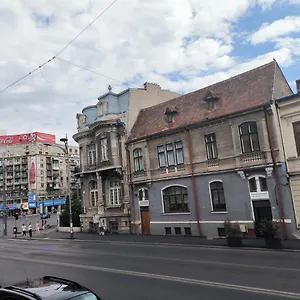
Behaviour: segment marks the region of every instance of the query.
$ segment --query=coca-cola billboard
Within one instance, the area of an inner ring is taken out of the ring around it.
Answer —
[[[10,145],[25,144],[36,142],[48,144],[55,144],[55,139],[56,139],[55,135],[44,133],[39,132],[35,132],[33,133],[29,133],[14,135],[8,135],[0,136],[0,146]]]

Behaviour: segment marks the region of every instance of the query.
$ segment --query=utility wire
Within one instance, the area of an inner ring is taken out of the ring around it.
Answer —
[[[51,58],[45,62],[17,80],[1,90],[0,89],[0,94],[4,92],[8,89],[34,73],[52,61],[59,55],[64,51],[82,34],[95,22],[114,4],[119,0],[115,0],[104,10],[90,23],[82,30],[81,30],[79,34],[78,34],[69,42],[58,52]]]
[[[69,64],[76,67],[92,73],[103,77],[108,79],[113,80],[122,84],[123,84],[125,83],[119,80],[105,75],[97,72],[93,70],[87,68],[69,61],[62,58],[57,57],[57,59]]]

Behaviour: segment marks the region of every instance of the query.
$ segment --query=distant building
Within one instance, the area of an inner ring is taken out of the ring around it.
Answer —
[[[299,231],[300,223],[300,80],[297,80],[296,83],[297,90],[297,94],[291,95],[277,100],[276,102],[278,114],[280,118],[280,127],[281,131],[277,133],[282,137],[284,144],[284,150],[285,158],[287,162],[287,170],[293,199],[293,203],[295,214],[297,227]]]
[[[97,230],[101,227],[107,228],[111,231],[122,232],[126,232],[130,231],[131,216],[127,174],[127,159],[124,144],[128,133],[132,127],[140,110],[146,107],[163,102],[178,96],[178,94],[170,91],[161,89],[159,85],[149,83],[145,83],[144,88],[136,89],[128,89],[117,94],[113,92],[110,86],[107,93],[99,97],[97,104],[83,108],[82,113],[77,114],[78,132],[73,137],[75,141],[79,143],[81,172],[80,172],[84,212],[81,216],[82,229],[85,231],[92,231]]]
[[[64,145],[56,144],[55,135],[38,132],[32,133],[0,136],[0,192],[2,196],[0,199],[0,210],[6,209],[3,206],[3,186],[6,193],[7,207],[9,211],[15,210],[30,211],[33,213],[49,212],[55,209],[61,209],[61,205],[65,204],[67,193],[68,195],[68,178],[66,170],[66,166],[67,158],[63,150],[57,147],[63,147]],[[71,165],[71,184],[74,189],[78,187],[75,176],[75,166],[79,166],[79,147],[69,146],[69,157]]]
[[[278,133],[279,123],[274,100],[293,94],[277,63],[274,61],[270,63],[223,81],[160,104],[141,110],[128,138],[126,145],[129,152],[130,168],[129,173],[133,211],[132,218],[135,232],[146,234],[212,236],[224,236],[224,220],[238,222],[244,232],[248,232],[248,237],[255,237],[262,219],[281,221],[283,234],[291,235],[295,230],[295,222],[283,151],[282,141]],[[296,155],[295,148],[292,152]]]

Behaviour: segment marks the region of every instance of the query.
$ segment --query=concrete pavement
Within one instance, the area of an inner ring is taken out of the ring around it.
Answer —
[[[7,227],[8,235],[13,235],[13,228],[17,223],[18,231],[21,231],[21,228],[22,224],[27,224],[30,222],[32,223],[33,227],[34,230],[35,228],[36,222],[39,221],[41,225],[41,220],[40,215],[31,215],[31,216],[24,217],[26,216],[19,216],[18,220],[16,221],[14,217],[8,217],[7,220]],[[47,223],[52,226],[57,225],[57,215],[55,214],[51,214],[49,219],[47,219]],[[3,217],[1,217],[0,220],[0,229],[1,227],[0,233],[0,237],[3,236]]]
[[[100,236],[99,234],[91,233],[74,233],[74,236],[77,240],[91,242],[107,243],[148,244],[177,245],[196,246],[219,247],[227,247],[227,243],[226,239],[222,238],[211,239],[195,237],[169,236],[154,236],[121,234]],[[264,249],[266,248],[264,239],[243,239],[243,249],[250,249],[257,248]],[[65,239],[69,239],[69,233],[60,232],[52,231],[45,234],[41,234],[38,238],[44,238],[56,240]],[[282,240],[283,249],[288,250],[296,250],[300,251],[300,240]]]
[[[79,282],[91,288],[105,299],[170,299],[174,300],[181,299],[232,299],[300,299],[300,287],[299,283],[300,267],[299,254],[273,251],[243,251],[226,248],[218,248],[212,249],[197,247],[174,246],[146,244],[129,244],[84,242],[65,240],[58,241],[48,240],[21,240],[0,240],[0,268],[6,272],[0,272],[0,284],[8,284],[48,274],[65,277]]]

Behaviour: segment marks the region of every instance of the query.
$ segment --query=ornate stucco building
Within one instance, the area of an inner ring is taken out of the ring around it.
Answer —
[[[225,235],[224,220],[237,221],[244,232],[253,237],[258,233],[257,229],[262,219],[281,221],[283,235],[292,236],[295,231],[295,221],[282,140],[279,132],[280,124],[275,103],[277,99],[287,96],[290,101],[281,101],[282,115],[291,115],[294,123],[294,131],[298,137],[299,108],[298,99],[293,93],[278,65],[275,61],[226,80],[143,110],[139,114],[126,143],[131,164],[129,170],[132,201],[132,221],[135,233],[169,235],[219,236]],[[293,148],[287,147],[289,155],[289,170],[299,171],[294,162],[298,162],[296,146],[298,142],[293,141]],[[300,182],[299,177],[294,176],[294,193],[296,197],[298,216],[300,211],[297,182]],[[285,129],[293,137],[292,125]]]
[[[127,158],[125,148],[125,142],[140,110],[153,105],[169,100],[178,96],[178,94],[167,90],[163,90],[158,84],[145,83],[143,88],[137,89],[128,89],[118,93],[114,93],[109,85],[107,93],[99,97],[97,104],[83,108],[82,113],[77,114],[78,131],[73,137],[76,142],[78,142],[80,151],[80,172],[84,214],[81,215],[81,225],[83,231],[91,231],[98,230],[100,226],[107,228],[111,231],[124,232],[130,231],[131,227],[131,217],[128,182],[127,175]]]

